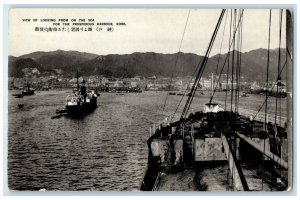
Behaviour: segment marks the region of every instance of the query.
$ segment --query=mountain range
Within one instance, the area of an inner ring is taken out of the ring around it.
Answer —
[[[194,76],[197,65],[203,57],[199,55],[181,52],[172,54],[166,54],[150,52],[142,53],[138,52],[130,54],[117,55],[119,54],[101,55],[75,51],[70,51],[56,50],[58,51],[44,52],[39,51],[17,57],[9,56],[8,63],[8,71],[10,77],[24,77],[24,69],[32,68],[36,68],[41,74],[46,73],[60,73],[66,77],[74,77],[77,70],[84,76],[95,75],[102,75],[106,77],[126,77],[143,76],[147,77],[152,76],[163,77]],[[240,53],[241,59],[241,74],[246,80],[257,81],[264,81],[266,77],[268,52],[267,49],[258,49],[247,52]],[[227,54],[218,54],[213,56],[209,57],[206,68],[203,75],[206,76],[211,73],[222,72],[223,74],[227,73],[227,69],[228,65],[224,64]],[[270,52],[270,63],[269,68],[270,80],[275,80],[277,76],[278,66],[278,59],[279,49],[272,49]],[[284,65],[286,58],[286,50],[281,48],[281,64],[280,69]],[[285,76],[284,70],[282,77],[283,79]],[[231,61],[232,51],[231,53],[230,58]],[[228,72],[231,73],[231,68]]]

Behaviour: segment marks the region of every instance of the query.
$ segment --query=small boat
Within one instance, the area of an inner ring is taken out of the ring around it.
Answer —
[[[23,94],[14,94],[12,95],[16,98],[23,98]]]
[[[176,95],[176,93],[174,92],[169,92],[169,95]]]
[[[22,94],[27,96],[32,95],[34,95],[35,91],[36,90],[28,86],[25,90],[22,91]]]
[[[68,111],[65,109],[61,109],[63,110],[57,109],[56,112],[57,114],[66,113]]]
[[[20,109],[24,107],[24,104],[20,103],[18,103],[18,108],[20,108]]]
[[[51,119],[58,119],[62,117],[62,116],[66,116],[64,114],[61,114],[53,116],[52,115]]]
[[[248,97],[249,96],[245,93],[244,93],[240,96],[244,97]]]

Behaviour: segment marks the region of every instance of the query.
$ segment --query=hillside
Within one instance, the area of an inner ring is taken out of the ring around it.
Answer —
[[[21,69],[28,68],[37,68],[41,73],[48,72],[55,73],[56,68],[63,71],[63,75],[71,77],[77,69],[86,76],[91,75],[103,75],[109,77],[131,77],[139,75],[148,77],[155,75],[159,77],[184,76],[189,75],[194,75],[195,70],[202,57],[198,55],[189,53],[169,54],[164,54],[151,52],[126,54],[122,55],[114,54],[104,56],[76,51],[70,51],[56,50],[58,51],[46,52],[35,52],[17,57],[9,56],[9,76],[20,77],[24,76]],[[246,77],[249,80],[256,80],[261,81],[265,79],[265,74],[267,67],[267,49],[257,49],[249,52],[242,53],[242,75]],[[226,57],[226,53],[221,55],[216,55],[209,58],[204,76],[210,73],[215,73],[218,64],[218,60],[220,56],[218,70],[219,73],[223,66]],[[270,73],[271,79],[275,79],[277,72],[278,49],[270,50]],[[285,50],[282,48],[282,65],[285,61]],[[223,73],[227,73],[227,65],[224,66]],[[175,68],[175,62],[178,55],[178,61]]]

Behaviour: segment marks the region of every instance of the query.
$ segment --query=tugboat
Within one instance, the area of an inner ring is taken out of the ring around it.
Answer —
[[[82,84],[79,89],[78,77],[78,71],[77,73],[77,87],[78,89],[73,91],[74,92],[72,95],[68,95],[66,98],[66,107],[67,115],[70,116],[82,116],[91,112],[97,108],[97,95],[94,90],[89,91],[85,85],[85,80],[82,81]]]
[[[291,166],[288,144],[289,130],[286,123],[281,123],[281,116],[274,115],[275,122],[273,124],[268,118],[268,106],[267,108],[268,93],[266,94],[265,107],[265,116],[262,120],[245,114],[240,114],[238,108],[239,92],[239,88],[231,87],[231,102],[230,109],[226,109],[226,99],[225,102],[225,109],[221,108],[218,103],[213,102],[216,86],[212,94],[209,103],[205,104],[203,111],[195,112],[190,112],[189,110],[197,89],[198,84],[206,66],[207,60],[225,12],[224,8],[221,13],[213,34],[211,38],[209,46],[204,57],[198,65],[197,72],[194,83],[179,120],[172,122],[175,112],[170,121],[167,119],[155,129],[150,128],[150,137],[147,141],[148,149],[148,165],[139,189],[145,191],[191,191],[189,190],[213,191],[286,191],[291,185],[291,178],[290,174]],[[243,10],[237,12],[236,9],[232,13],[236,21],[243,16]],[[230,47],[227,56],[232,55],[232,64],[237,59],[234,55],[235,53],[230,54]],[[240,68],[242,62],[237,62],[236,68]],[[232,41],[234,41],[241,36],[233,36]],[[238,33],[243,32],[239,29]]]

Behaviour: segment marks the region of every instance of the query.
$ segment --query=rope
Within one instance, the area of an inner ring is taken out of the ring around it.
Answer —
[[[238,30],[236,45],[236,50],[237,48],[236,52],[237,56],[236,63],[236,73],[235,78],[236,76],[236,82],[235,97],[235,113],[237,113],[237,104],[238,92],[238,88],[239,90],[238,86],[239,76],[238,78],[239,70],[239,55],[240,57],[239,53],[240,55],[239,50],[239,46],[240,32],[240,28],[239,26]]]
[[[186,89],[178,104],[175,110],[175,111],[172,116],[171,121],[172,121],[179,108],[179,106],[180,106],[183,99],[185,95],[187,90]],[[227,20],[228,13],[226,10],[225,22],[223,31],[223,35],[221,43],[221,47],[222,47],[223,40],[224,34],[226,28]],[[220,58],[220,54],[219,55],[218,62],[216,72],[218,69],[218,67]],[[193,74],[196,74],[197,70],[197,68],[196,68]],[[187,83],[190,83],[192,81],[192,77],[189,82]],[[201,63],[203,59],[202,57],[201,61]],[[221,53],[221,48],[220,49],[220,53]]]
[[[239,85],[238,93],[237,108],[237,113],[238,111],[239,102],[240,90],[240,83],[241,77],[242,61],[242,43],[243,45],[242,41],[243,27],[243,16],[241,19],[240,32],[239,37],[240,35],[239,50],[239,72],[238,76],[239,78],[238,87]]]
[[[178,110],[181,103],[185,95],[187,90],[186,89],[180,100],[175,110],[175,111],[172,116],[170,121],[172,122],[173,119],[177,111]],[[195,72],[196,74],[197,69],[196,67],[194,74]],[[192,77],[189,82],[188,82],[189,84],[192,80]]]
[[[206,64],[213,44],[217,33],[221,22],[224,15],[225,9],[222,9],[222,11],[219,18],[218,22],[216,26],[213,34],[210,41],[208,48],[204,57],[201,63],[198,63],[199,69],[198,73],[197,74],[196,78],[191,91],[191,95],[189,95],[188,99],[185,105],[184,109],[182,113],[181,118],[183,118],[186,116],[189,109],[191,103],[193,99],[196,89],[197,86],[202,75]]]
[[[257,117],[258,114],[261,110],[264,105],[265,105],[266,101],[263,102],[263,103],[254,117],[253,120]],[[286,60],[279,74],[281,74],[287,63],[287,62]],[[274,84],[271,89],[272,90],[275,86]],[[277,80],[275,81],[278,81],[278,77]],[[266,97],[268,98],[271,96]]]
[[[270,42],[271,34],[270,36],[271,30],[271,23],[272,15],[272,11],[270,8],[269,20],[268,43],[268,47],[267,64],[267,72],[266,89],[266,96],[265,103],[266,101],[265,108],[265,131],[267,131],[267,115],[268,93],[269,76],[270,57]],[[264,173],[265,169],[264,155],[265,153],[266,140],[264,137],[263,149],[264,153],[262,157],[263,171]],[[262,192],[263,190],[263,178],[262,180]]]
[[[200,80],[202,76],[211,51],[212,46],[216,37],[216,35],[223,17],[225,11],[223,9],[218,22],[217,24],[214,32],[210,42],[206,53],[202,62],[200,66],[200,69],[197,75],[191,91],[191,95],[190,95],[186,104],[184,108],[183,113],[181,117],[181,118],[186,117],[187,114],[193,99],[198,85]]]
[[[240,84],[240,76],[241,60],[241,34],[242,22],[241,24],[238,28],[237,45],[237,58],[236,75],[236,84],[235,101],[235,113],[238,113],[239,94]]]
[[[182,45],[182,44],[186,30],[187,24],[188,24],[188,20],[190,15],[190,8],[189,10],[186,21],[185,25],[181,39],[178,53],[177,54],[175,62],[175,68],[172,72],[170,83],[169,85],[171,84],[173,79],[174,73],[176,71],[177,63],[178,65],[179,56]],[[164,113],[166,104],[168,97],[168,93],[167,93],[164,103],[162,113]],[[168,92],[170,91],[170,87],[168,91]]]
[[[228,68],[229,66],[229,59],[230,51],[227,54],[223,65],[219,76],[218,78],[217,85],[219,84],[220,78],[225,66],[225,65],[228,60]],[[240,26],[243,15],[243,10],[244,12],[243,8],[239,19],[239,20],[238,24],[236,28],[233,32],[233,37],[235,36],[239,26]],[[230,50],[232,46],[233,44],[234,39],[232,39],[230,44],[229,46],[229,50]],[[213,95],[213,97],[216,91],[216,86],[214,89]],[[227,86],[228,84],[228,72],[227,74]]]
[[[268,91],[269,79],[269,74],[270,58],[270,42],[271,34],[270,36],[271,28],[271,11],[270,9],[269,24],[269,30],[268,43],[267,60],[267,74],[266,87],[267,91],[266,89],[265,107],[265,131],[267,131],[267,118],[268,102],[268,93],[269,89]]]
[[[282,10],[280,10],[280,19],[279,26],[280,24],[279,31],[279,42],[278,63],[278,79],[276,83],[277,87],[276,92],[276,101],[275,116],[275,126],[277,126],[277,118],[278,102],[278,96],[279,92],[278,83],[279,78],[281,81],[281,76],[279,74],[280,69],[281,57],[281,49],[280,51],[281,43],[281,37],[282,21]]]
[[[227,80],[226,85],[226,89],[225,104],[225,110],[228,110],[226,109],[227,103],[227,98],[228,84],[228,80],[229,82],[228,78],[230,66],[230,61],[228,57],[228,61],[227,74],[226,78]],[[227,56],[227,58],[230,53],[231,46],[230,43],[231,39],[231,35],[232,19],[232,9],[231,11],[231,15],[230,24],[229,39],[229,48]],[[224,66],[226,62],[226,58],[224,64]],[[223,68],[221,72],[220,74],[222,74]]]
[[[288,55],[288,56],[292,62],[292,56],[289,49],[287,48],[286,48]]]
[[[234,67],[234,59],[235,51],[234,53],[235,47],[235,33],[233,36],[233,46],[232,61],[231,76],[231,104],[230,109],[232,113],[233,109],[233,104],[232,106],[233,102],[233,83]],[[236,10],[234,10],[234,15],[233,26],[235,29],[236,23]]]
[[[219,53],[217,65],[216,72],[215,71],[216,75],[219,67],[219,63],[221,55],[221,51],[223,44],[224,35],[226,27],[227,22],[227,18],[228,12],[226,12],[225,20],[223,32],[222,37],[220,48]]]

